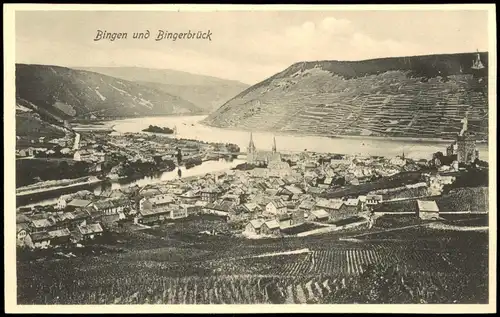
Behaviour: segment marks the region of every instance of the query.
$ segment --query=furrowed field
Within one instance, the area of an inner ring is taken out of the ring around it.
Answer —
[[[487,252],[488,234],[484,232],[465,232],[438,230],[422,227],[413,227],[408,229],[360,234],[343,234],[335,233],[298,238],[252,240],[221,236],[200,236],[193,233],[180,234],[171,228],[167,230],[157,229],[120,234],[119,239],[112,247],[120,252],[73,258],[18,261],[18,304],[210,304],[267,303],[365,303],[373,302],[412,303],[483,303],[487,301]]]

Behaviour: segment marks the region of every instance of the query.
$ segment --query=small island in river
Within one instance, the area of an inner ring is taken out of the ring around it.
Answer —
[[[174,130],[167,127],[162,127],[151,125],[149,125],[149,127],[145,129],[141,130],[144,132],[149,132],[167,134],[173,134],[174,132]]]

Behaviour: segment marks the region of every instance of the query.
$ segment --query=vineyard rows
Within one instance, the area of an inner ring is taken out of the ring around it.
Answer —
[[[215,271],[227,274],[255,274],[296,277],[301,276],[314,276],[320,274],[358,275],[363,273],[367,266],[379,264],[388,265],[396,265],[401,269],[407,271],[415,271],[428,270],[444,272],[454,269],[458,257],[451,258],[446,252],[439,252],[427,249],[401,250],[382,245],[367,249],[348,249],[320,250],[305,254],[243,259],[237,259],[213,263]]]
[[[94,290],[82,288],[77,292],[61,293],[55,288],[51,288],[45,292],[43,296],[38,297],[37,304],[150,304],[253,304],[257,303],[268,304],[288,303],[295,304],[316,302],[333,291],[345,288],[349,280],[345,278],[336,277],[293,278],[287,277],[241,276],[212,276],[204,277],[166,278],[145,284],[142,280],[138,291],[136,283],[134,287],[126,284],[137,282],[134,278],[124,281],[118,280],[114,284],[100,287]]]

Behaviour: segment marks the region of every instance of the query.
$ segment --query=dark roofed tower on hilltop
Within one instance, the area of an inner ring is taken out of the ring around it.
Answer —
[[[477,51],[476,55],[476,59],[473,62],[473,64],[471,68],[474,69],[478,70],[483,69],[485,68],[482,62],[481,61],[479,52]]]

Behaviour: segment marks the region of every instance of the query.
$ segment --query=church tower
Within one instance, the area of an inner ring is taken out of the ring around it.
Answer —
[[[249,144],[247,150],[247,163],[249,164],[253,164],[255,163],[256,155],[256,148],[254,144],[253,139],[252,133],[250,133],[250,139]]]
[[[276,145],[276,141],[275,137],[273,137],[273,141],[272,152],[273,154],[276,153],[277,150]]]
[[[247,151],[249,153],[254,153],[256,150],[256,148],[254,144],[253,139],[252,133],[250,133],[250,138],[249,145]]]

